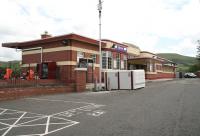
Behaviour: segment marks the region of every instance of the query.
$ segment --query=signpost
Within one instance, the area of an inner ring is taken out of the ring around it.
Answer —
[[[99,73],[99,90],[102,90],[101,76],[102,66],[102,61],[101,46],[101,16],[102,6],[102,2],[103,1],[99,0],[98,8],[99,14],[99,62],[100,60],[99,64],[100,62]]]

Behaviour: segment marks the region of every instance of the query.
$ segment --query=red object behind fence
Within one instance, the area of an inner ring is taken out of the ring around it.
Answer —
[[[31,69],[28,71],[27,80],[31,80],[34,79],[34,71]]]
[[[4,75],[4,79],[8,80],[8,78],[9,80],[13,71],[11,70],[13,69],[8,68],[6,70],[6,74]]]

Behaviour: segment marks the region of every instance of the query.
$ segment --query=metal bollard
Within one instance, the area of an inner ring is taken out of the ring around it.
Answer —
[[[111,91],[110,80],[110,78],[108,78],[108,82],[107,87],[108,91]]]
[[[94,91],[98,91],[97,88],[98,90],[97,85],[97,78],[95,78]]]

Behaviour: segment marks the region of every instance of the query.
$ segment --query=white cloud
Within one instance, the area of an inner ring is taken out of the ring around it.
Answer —
[[[176,53],[181,54],[185,55],[184,54],[188,56],[195,56],[197,51],[196,49],[197,47],[197,42],[194,42],[193,39],[187,38],[184,39],[180,42],[178,44],[174,44],[167,47],[157,49],[156,51],[155,49],[156,53],[165,53],[166,51],[167,49],[168,51],[168,53]]]
[[[183,41],[179,44],[175,46],[178,53],[195,56],[194,51],[189,51],[197,49],[188,48],[187,52],[182,48],[186,48],[186,44],[190,44],[190,47],[194,48],[194,42],[185,42],[189,39],[194,40],[200,38],[200,32],[199,28],[200,20],[199,16],[200,10],[200,4],[199,0],[144,0],[107,0],[103,2],[102,29],[102,37],[122,42],[131,42],[136,44],[144,50],[155,52],[159,51],[158,48],[162,50],[162,45],[158,45],[159,37],[166,37],[170,39],[182,39]],[[83,35],[98,39],[98,13],[97,8],[98,0],[60,0],[56,1],[42,0],[2,0],[0,7],[0,43],[4,42],[8,42],[30,40],[40,38],[40,34],[46,30],[50,32],[51,34],[56,35],[64,34],[74,32]],[[0,47],[0,56],[11,58],[21,58],[14,55],[20,56],[21,55],[12,51],[10,54],[10,50]],[[171,52],[171,44],[167,47],[163,48],[162,52]],[[5,56],[5,52],[11,56]]]
[[[14,49],[4,48],[0,46],[0,61],[6,61],[17,60],[21,60],[21,52],[17,51]]]
[[[192,40],[192,39],[187,38],[185,39],[180,43],[177,45],[173,45],[175,46],[170,47],[170,49],[172,52],[176,52],[182,54],[187,54],[189,56],[194,56],[195,53],[196,55],[197,50],[196,52],[197,44],[194,44]]]

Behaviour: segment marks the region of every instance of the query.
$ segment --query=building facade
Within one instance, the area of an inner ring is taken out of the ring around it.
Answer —
[[[6,43],[2,44],[3,47],[14,48],[22,50],[22,71],[25,72],[31,69],[38,75],[40,79],[58,79],[63,82],[69,84],[75,82],[75,68],[80,67],[87,68],[86,77],[88,83],[93,83],[99,79],[99,41],[87,37],[74,34],[70,34],[58,36],[52,36],[46,32],[41,35],[41,39],[31,41],[10,43]],[[102,72],[109,70],[125,70],[144,69],[146,73],[146,79],[173,78],[175,74],[175,63],[169,60],[159,57],[155,54],[149,52],[141,51],[139,47],[129,43],[121,43],[103,38],[102,43]]]
[[[133,59],[128,59],[128,69],[144,69],[145,71],[145,78],[148,79],[152,80],[153,79],[170,78],[175,78],[175,72],[176,64],[173,62],[164,58],[162,58],[158,56],[155,54],[149,52],[143,51],[141,51],[139,56],[132,58]]]
[[[12,43],[7,43],[3,44],[3,47],[16,48],[22,50],[22,63],[21,67],[24,72],[29,69],[33,69],[37,73],[41,79],[59,79],[63,82],[68,83],[75,83],[75,78],[74,71],[76,67],[87,67],[87,81],[88,83],[92,82],[96,79],[98,79],[99,74],[99,46],[98,41],[93,39],[75,34],[71,34],[59,36],[55,36],[53,37],[47,33],[41,35],[41,39],[36,40],[32,41]],[[103,42],[101,46],[106,46]]]
[[[105,70],[126,70],[127,68],[127,59],[128,55],[127,48],[128,46],[124,44],[109,40],[105,39],[103,40],[102,41],[107,45],[102,48],[102,69]]]

